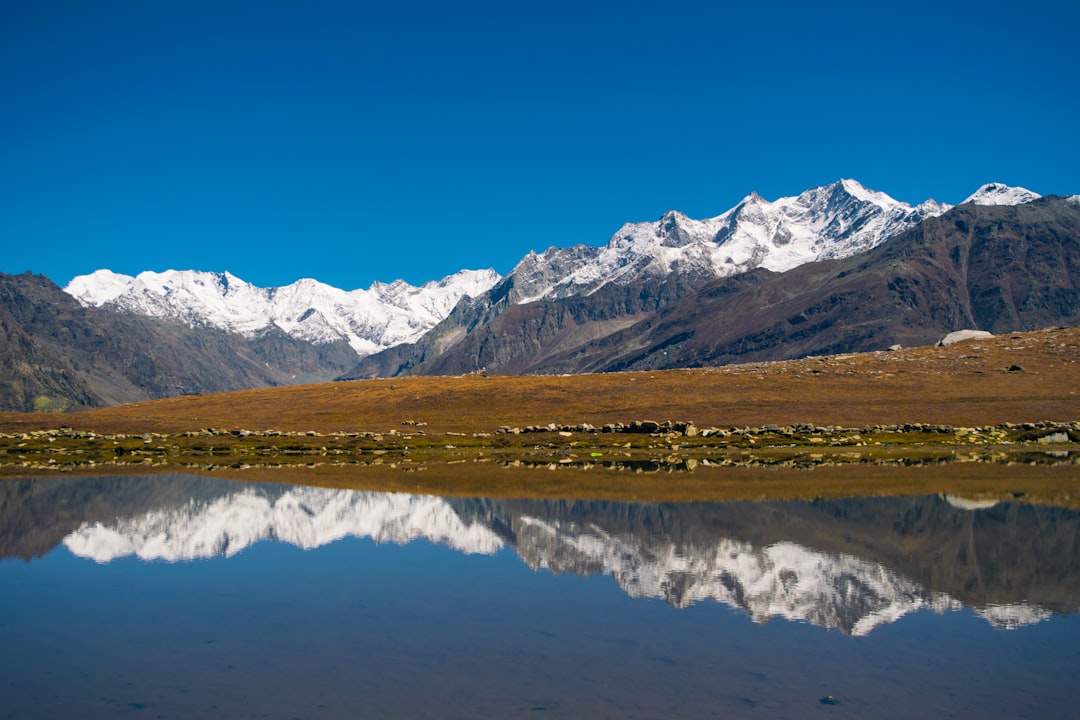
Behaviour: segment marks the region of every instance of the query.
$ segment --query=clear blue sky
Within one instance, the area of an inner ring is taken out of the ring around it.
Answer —
[[[906,202],[959,201],[986,181],[1000,181],[1047,194],[1080,194],[1080,2],[759,3],[544,0],[351,2],[190,0],[0,0],[0,272],[40,272],[60,283],[103,266],[123,273],[170,269],[227,270],[260,286],[282,285],[307,276],[347,289],[400,278],[416,284],[466,268],[493,268],[505,274],[528,250],[582,243],[602,245],[623,222],[651,220],[674,208],[694,217],[714,217],[754,190],[770,200],[848,176]]]

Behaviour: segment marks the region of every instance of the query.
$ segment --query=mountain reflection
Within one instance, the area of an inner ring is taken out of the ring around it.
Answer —
[[[5,557],[33,558],[62,543],[74,554],[104,563],[125,556],[171,562],[234,554],[262,540],[277,540],[310,549],[350,536],[402,544],[420,538],[465,552],[492,554],[508,546],[531,568],[584,575],[609,574],[630,597],[659,598],[679,608],[710,600],[741,609],[759,623],[779,617],[859,636],[922,607],[939,612],[968,606],[996,627],[1015,628],[1042,620],[1054,613],[1076,613],[1080,589],[1079,568],[1080,512],[1016,504],[989,505],[942,497],[871,498],[805,502],[745,502],[676,504],[529,500],[460,499],[276,485],[258,485],[191,476],[25,479],[0,483],[0,550]]]

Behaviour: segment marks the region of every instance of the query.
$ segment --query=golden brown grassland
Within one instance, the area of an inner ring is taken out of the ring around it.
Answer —
[[[256,479],[446,494],[566,497],[614,497],[661,500],[823,496],[875,493],[947,492],[1015,496],[1072,505],[1080,472],[1075,455],[1080,448],[1080,328],[1062,328],[931,347],[700,369],[556,377],[459,376],[385,379],[181,397],[69,414],[0,414],[0,471],[7,475],[53,470],[106,472],[186,469]],[[602,432],[603,426],[644,420],[692,423],[642,432]],[[522,430],[554,425],[546,432],[499,432],[500,427]],[[1041,444],[1052,433],[1058,443]]]

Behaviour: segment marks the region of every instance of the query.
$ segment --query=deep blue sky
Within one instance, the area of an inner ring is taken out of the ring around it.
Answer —
[[[546,0],[379,2],[167,0],[0,0],[0,272],[40,272],[60,283],[102,267],[131,274],[148,269],[227,270],[259,286],[282,285],[309,276],[349,290],[400,277],[417,284],[468,267],[508,271],[528,250],[580,243],[602,245],[623,222],[655,219],[670,208],[701,218],[722,213],[754,189],[769,200],[848,176],[901,200],[958,202],[986,181],[1000,181],[1047,194],[1080,194],[1080,2],[846,3],[599,2]]]

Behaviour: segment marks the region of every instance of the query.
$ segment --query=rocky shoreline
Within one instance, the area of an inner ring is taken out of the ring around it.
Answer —
[[[1032,450],[1051,451],[1065,464],[1080,463],[1080,421],[1046,421],[971,427],[915,423],[854,427],[820,426],[811,424],[711,427],[700,427],[689,421],[635,420],[605,424],[501,426],[492,433],[428,433],[415,421],[403,421],[406,430],[330,432],[206,428],[178,433],[108,433],[62,428],[0,434],[0,468],[7,474],[21,470],[67,471],[108,466],[144,465],[157,467],[198,468],[327,464],[352,465],[496,460],[501,465],[600,467],[692,470],[701,464],[806,467],[824,464],[942,462],[958,459],[1008,462]],[[846,456],[840,451],[859,450]]]

